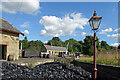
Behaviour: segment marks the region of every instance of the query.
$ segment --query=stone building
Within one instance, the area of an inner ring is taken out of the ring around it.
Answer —
[[[25,35],[22,33],[16,28],[7,21],[5,19],[1,18],[0,19],[0,59],[5,60],[7,60],[9,55],[12,55],[14,58],[14,60],[18,60],[19,58],[19,34]]]
[[[61,55],[64,53],[62,52],[66,52],[66,47],[60,47],[56,46],[44,45],[44,46],[41,51],[42,52],[46,52],[50,54],[50,56]]]

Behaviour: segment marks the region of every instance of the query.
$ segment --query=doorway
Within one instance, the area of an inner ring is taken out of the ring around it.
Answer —
[[[6,60],[7,47],[7,45],[0,45],[0,60]]]

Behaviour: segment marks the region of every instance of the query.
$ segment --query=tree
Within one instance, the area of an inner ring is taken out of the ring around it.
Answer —
[[[67,47],[68,42],[69,43],[68,50],[69,52],[74,53],[79,52],[83,54],[92,56],[94,52],[94,45],[93,47],[94,43],[94,37],[92,36],[86,36],[83,43],[83,41],[78,41],[72,38],[63,42],[59,37],[53,37],[51,41],[50,39],[47,44],[49,45],[56,46]],[[41,50],[44,44],[40,41],[38,40],[35,41],[31,40],[33,41],[28,41],[26,35],[24,39],[25,40],[20,40],[19,42],[21,47],[21,42],[23,45],[23,49],[37,50]],[[99,39],[96,43],[97,51],[105,50],[114,49],[114,47],[113,46],[109,46],[106,41],[101,41],[101,42],[100,44]],[[118,48],[120,49],[120,44]],[[96,38],[98,39],[97,36]]]
[[[62,40],[58,37],[53,37],[52,40],[56,41],[60,41]]]
[[[112,49],[111,48],[107,43],[106,41],[101,41],[101,48],[104,48],[106,50]]]
[[[89,54],[91,57],[94,53],[94,47],[95,46],[91,45],[89,50]]]
[[[22,44],[23,49],[27,49],[28,47],[28,43],[27,36],[25,36],[24,39],[25,40],[19,41],[21,47],[21,42]]]
[[[24,40],[27,41],[27,36],[25,36]]]
[[[83,53],[83,43],[84,45],[83,41],[78,41],[79,43],[79,47],[78,48],[79,52]]]
[[[89,55],[92,56],[94,54],[90,52],[93,52],[91,50],[95,51],[94,50],[94,48],[92,47],[94,44],[94,37],[92,36],[86,36],[85,40],[84,38],[83,49],[83,54]],[[99,48],[100,47],[99,43],[101,43],[98,41],[100,40],[96,41],[96,47]],[[96,39],[98,39],[97,36]]]
[[[51,41],[50,39],[48,42],[48,45],[57,46],[63,46],[63,44],[62,40],[58,37],[53,37]]]
[[[119,44],[118,49],[120,49],[120,45]]]
[[[68,51],[73,53],[78,52],[80,52],[80,49],[82,45],[76,40],[75,41],[72,37],[71,39],[65,41],[66,46],[69,42]]]
[[[43,43],[42,42],[37,40],[38,41],[35,41],[31,40],[33,41],[28,41],[26,35],[24,39],[25,40],[20,40],[19,42],[21,47],[21,42],[23,46],[23,51],[24,49],[35,50],[41,50],[43,46]]]

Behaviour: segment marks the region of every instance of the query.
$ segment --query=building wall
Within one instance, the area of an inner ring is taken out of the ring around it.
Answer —
[[[7,45],[7,49],[6,60],[7,60],[9,55],[14,55],[14,60],[18,60],[19,56],[19,34],[9,33],[11,32],[0,31],[0,35],[2,39],[1,38],[0,43],[9,43]]]
[[[47,53],[50,53],[51,56],[58,55],[59,55],[59,52],[64,52],[66,51],[61,51],[51,50],[47,50]]]

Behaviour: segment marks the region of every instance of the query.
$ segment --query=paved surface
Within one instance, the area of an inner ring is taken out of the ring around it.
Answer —
[[[41,58],[38,57],[34,58],[19,58],[19,60],[15,61],[10,61],[0,60],[1,61],[13,63],[21,65],[26,65],[27,66],[31,64],[35,65],[34,66],[39,64],[43,64],[49,62],[54,62],[54,58]]]

